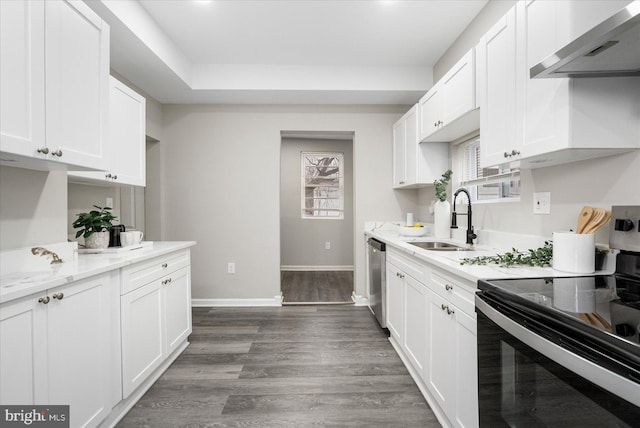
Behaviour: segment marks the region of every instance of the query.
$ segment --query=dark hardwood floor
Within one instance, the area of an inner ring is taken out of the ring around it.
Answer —
[[[353,271],[281,271],[281,290],[283,294],[283,304],[300,304],[309,303],[336,304],[353,303],[351,296],[353,291]]]
[[[367,307],[343,306],[293,306],[277,308],[193,308],[194,331],[190,338],[191,344],[125,417],[117,427],[266,427],[441,427],[383,332],[378,327]]]

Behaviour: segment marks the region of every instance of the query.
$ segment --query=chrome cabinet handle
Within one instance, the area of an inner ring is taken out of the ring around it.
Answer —
[[[109,179],[110,178],[113,176],[109,173],[108,172],[105,176],[105,178]]]
[[[117,178],[117,175],[113,175],[112,179],[113,178],[115,180],[117,180],[118,176]]]
[[[521,152],[514,149],[509,153],[510,152],[504,152],[504,158],[506,158],[516,156],[520,154],[520,153]]]
[[[46,147],[41,147],[43,148],[38,148],[37,151],[38,153],[45,154],[45,155],[49,153],[49,149]]]
[[[445,287],[446,290],[449,291],[453,289],[453,286],[452,286],[448,284],[446,284]]]
[[[434,127],[437,127],[438,126],[438,122],[435,122],[434,125]]]
[[[62,300],[64,298],[64,294],[61,292],[59,293],[57,293],[53,295],[54,300],[55,299]]]
[[[59,148],[57,151],[54,151],[50,153],[54,156],[60,157],[64,154],[63,153]]]
[[[454,314],[456,312],[448,307],[448,306],[449,305],[441,304],[441,308],[442,310],[447,312],[448,315]]]
[[[162,268],[167,268],[168,266],[168,265],[166,262],[162,264]]]
[[[48,304],[50,300],[50,297],[48,296],[44,296],[46,297],[42,297],[37,301],[40,303],[44,304]]]
[[[172,278],[169,278],[163,281],[162,282],[163,285],[165,285],[172,282]]]

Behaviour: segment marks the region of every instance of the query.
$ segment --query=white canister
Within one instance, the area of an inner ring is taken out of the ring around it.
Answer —
[[[574,232],[553,232],[553,259],[552,263],[553,269],[564,272],[586,274],[590,274],[595,272],[595,234],[577,234]]]

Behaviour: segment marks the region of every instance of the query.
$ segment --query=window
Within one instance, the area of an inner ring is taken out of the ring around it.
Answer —
[[[301,214],[302,218],[335,219],[344,219],[344,187],[343,154],[337,153],[301,152],[302,170],[302,177]]]
[[[518,201],[520,196],[520,172],[516,164],[506,164],[488,168],[482,168],[480,164],[480,137],[476,137],[457,146],[455,150],[454,159],[458,166],[458,171],[462,171],[459,185],[466,188],[470,194],[473,202],[484,201],[488,202],[505,201]]]

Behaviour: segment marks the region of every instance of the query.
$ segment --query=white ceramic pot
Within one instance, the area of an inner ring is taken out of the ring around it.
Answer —
[[[109,241],[110,237],[108,231],[101,232],[95,232],[85,239],[85,247],[93,249],[103,249],[109,247]]]
[[[438,239],[449,239],[451,236],[450,225],[451,213],[451,209],[449,201],[442,201],[438,200],[434,205],[434,237]]]

